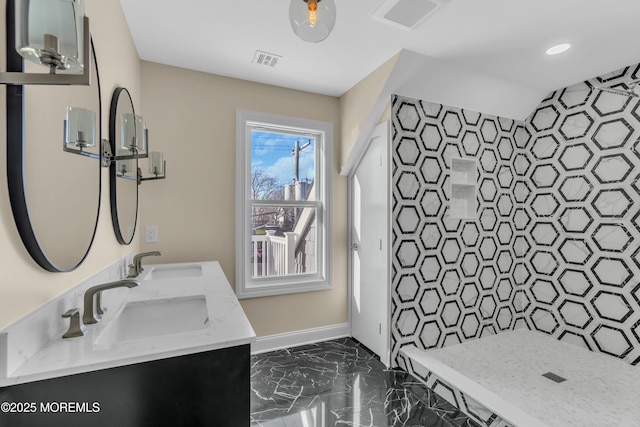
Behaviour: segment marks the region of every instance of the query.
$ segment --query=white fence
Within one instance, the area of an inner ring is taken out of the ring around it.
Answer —
[[[296,233],[292,232],[285,232],[284,237],[269,235],[252,235],[252,258],[253,276],[278,276],[296,273],[295,258]]]

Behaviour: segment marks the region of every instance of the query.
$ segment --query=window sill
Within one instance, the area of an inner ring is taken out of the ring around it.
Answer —
[[[243,299],[263,297],[319,291],[328,290],[332,289],[331,283],[324,281],[315,281],[306,283],[276,284],[271,283],[268,285],[253,285],[249,287],[240,286],[236,290],[237,299]]]

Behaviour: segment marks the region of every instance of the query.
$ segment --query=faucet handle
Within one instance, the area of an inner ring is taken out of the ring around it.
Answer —
[[[137,277],[136,270],[136,266],[133,262],[132,264],[129,264],[128,267],[129,268],[127,278],[135,278]]]
[[[81,337],[86,334],[87,330],[86,326],[83,325],[80,318],[80,310],[77,308],[72,308],[65,312],[62,316],[64,318],[70,318],[70,325],[68,330],[63,336],[63,338]]]
[[[96,306],[96,313],[99,319],[100,318],[104,315],[107,310],[107,308],[102,306],[102,291],[100,291],[96,293],[96,298],[95,302]]]

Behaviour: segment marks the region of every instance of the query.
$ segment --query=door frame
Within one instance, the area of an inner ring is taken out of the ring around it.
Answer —
[[[353,337],[352,321],[354,284],[353,282],[354,270],[353,251],[352,247],[353,243],[353,229],[354,223],[353,219],[354,209],[353,205],[354,201],[353,179],[356,171],[369,148],[372,141],[385,134],[389,142],[391,140],[390,129],[390,119],[380,123],[372,130],[371,134],[362,147],[360,157],[356,163],[350,170],[348,176],[348,254],[348,320],[351,337]],[[386,195],[387,201],[387,216],[388,220],[386,225],[387,245],[387,252],[389,255],[387,258],[387,300],[386,304],[387,312],[385,319],[387,323],[386,349],[385,354],[380,356],[380,358],[387,368],[391,365],[391,298],[391,255],[392,239],[391,230],[391,189],[392,185],[391,178],[391,143],[387,144],[387,166],[388,190]]]

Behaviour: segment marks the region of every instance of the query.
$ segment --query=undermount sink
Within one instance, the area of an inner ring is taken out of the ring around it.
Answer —
[[[209,322],[206,297],[202,295],[195,296],[136,301],[127,303],[117,317],[112,320],[105,330],[101,332],[96,341],[97,345],[101,346],[162,336],[200,330],[206,328]]]
[[[154,266],[146,278],[150,280],[169,279],[175,279],[193,277],[198,277],[203,275],[202,266],[198,265],[187,265],[185,266]]]

